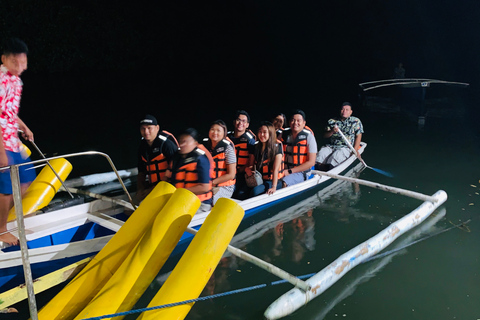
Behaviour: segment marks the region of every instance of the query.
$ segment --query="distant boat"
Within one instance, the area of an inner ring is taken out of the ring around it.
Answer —
[[[408,78],[404,79],[390,79],[366,82],[359,84],[362,105],[373,111],[388,113],[404,113],[418,121],[419,125],[424,125],[426,117],[456,117],[463,116],[465,112],[465,107],[456,102],[454,98],[457,94],[458,88],[464,88],[469,87],[468,83],[422,78]],[[429,92],[427,96],[427,88]]]

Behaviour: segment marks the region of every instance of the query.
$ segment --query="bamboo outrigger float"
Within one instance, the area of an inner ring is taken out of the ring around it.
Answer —
[[[305,281],[312,288],[306,291],[296,288],[291,290],[283,295],[270,305],[265,312],[266,319],[278,319],[287,316],[317,297],[341,278],[349,271],[356,266],[379,252],[389,245],[396,239],[403,234],[421,223],[436,209],[447,200],[447,195],[445,191],[441,190],[430,196],[424,195],[414,192],[386,186],[358,179],[336,176],[335,178],[347,180],[379,189],[420,199],[424,201],[421,205],[407,215],[395,222],[375,236],[353,248],[339,257],[329,265],[311,278]],[[330,175],[324,172],[317,172],[321,174]]]

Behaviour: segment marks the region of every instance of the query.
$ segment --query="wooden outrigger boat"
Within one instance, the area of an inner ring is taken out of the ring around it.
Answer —
[[[423,127],[427,117],[457,117],[463,115],[465,112],[464,108],[460,106],[448,97],[456,94],[457,89],[450,91],[446,91],[448,87],[457,88],[465,88],[470,87],[468,83],[448,81],[424,78],[406,78],[404,79],[390,79],[365,82],[359,84],[360,93],[362,104],[372,110],[387,113],[403,113],[414,119],[418,122],[419,127]],[[427,88],[430,93],[427,96]]]
[[[85,258],[94,254],[100,250],[122,226],[125,222],[115,216],[122,214],[127,206],[132,208],[131,204],[121,198],[106,198],[100,199],[48,212],[26,217],[24,221],[29,250],[28,251],[32,270],[33,278],[37,278]],[[268,207],[278,204],[299,194],[315,187],[328,184],[330,177],[313,175],[310,179],[299,184],[278,190],[272,195],[262,195],[242,201],[236,200],[245,211],[245,220]],[[23,283],[22,257],[18,247],[3,248],[0,254],[0,293]],[[335,174],[341,174],[359,160],[353,155],[344,162],[330,171]],[[199,229],[210,212],[196,214],[189,225],[190,228]],[[178,244],[174,252],[182,252],[193,238],[193,234],[185,232]],[[15,221],[8,223],[8,230],[15,230],[17,226]],[[360,153],[364,151],[368,144],[362,142]],[[65,185],[69,185],[68,179]]]

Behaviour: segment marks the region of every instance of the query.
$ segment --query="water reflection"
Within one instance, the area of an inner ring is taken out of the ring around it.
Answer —
[[[297,232],[302,230],[308,230],[308,235],[309,239],[307,245],[312,251],[315,247],[312,241],[314,230],[314,220],[312,212],[314,208],[330,209],[335,209],[336,213],[339,207],[343,208],[342,215],[352,215],[356,217],[363,217],[362,213],[351,208],[360,198],[360,188],[358,184],[353,184],[343,180],[336,180],[331,184],[322,189],[317,193],[281,211],[269,218],[265,219],[246,229],[233,237],[231,244],[237,247],[243,247],[255,240],[267,234],[275,231],[276,242],[282,239],[286,223],[296,223],[298,228]],[[345,174],[345,176],[352,177],[358,177],[364,169],[363,165],[359,163]],[[301,226],[306,222],[309,227],[306,229]],[[277,249],[280,247],[277,243]],[[300,218],[300,221],[296,220]]]
[[[316,246],[314,208],[331,209],[338,214],[337,220],[348,219],[349,214],[357,217],[363,214],[350,208],[359,200],[361,195],[359,185],[344,180],[337,180],[315,194],[282,211],[267,219],[261,221],[235,235],[231,242],[232,245],[252,254],[268,262],[275,264],[279,261],[286,263],[292,262],[298,264],[304,260],[306,253],[315,251]],[[226,253],[211,278],[202,295],[209,295],[228,291],[232,289],[230,274],[244,268],[249,263]],[[362,164],[359,164],[348,171],[345,175],[351,177],[358,177],[364,168]]]
[[[442,207],[428,219],[416,229],[412,231],[405,236],[387,248],[394,253],[385,256],[377,260],[373,260],[365,263],[364,268],[359,266],[356,270],[362,270],[348,280],[347,284],[339,290],[339,286],[336,287],[338,292],[333,297],[328,299],[325,307],[319,308],[319,304],[308,306],[300,311],[299,316],[302,319],[312,319],[319,320],[323,319],[342,301],[354,293],[357,287],[361,284],[373,278],[387,265],[392,261],[395,256],[404,254],[408,251],[405,247],[419,238],[428,234],[436,234],[440,228],[437,224],[446,214],[446,209]]]

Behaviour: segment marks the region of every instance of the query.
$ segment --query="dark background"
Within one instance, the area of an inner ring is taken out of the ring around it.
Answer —
[[[116,154],[121,167],[134,165],[135,151],[138,144],[138,120],[146,112],[156,115],[162,127],[174,133],[192,125],[204,133],[210,122],[220,117],[230,124],[235,110],[241,107],[252,114],[252,128],[262,120],[269,119],[278,111],[287,113],[294,108],[303,108],[307,113],[307,122],[312,127],[335,114],[343,101],[348,100],[354,104],[354,114],[362,117],[362,110],[355,109],[358,98],[358,83],[371,80],[389,79],[400,61],[404,64],[407,77],[430,78],[471,83],[464,95],[474,102],[479,94],[479,22],[480,6],[477,1],[438,1],[422,0],[386,1],[369,0],[351,1],[148,1],[116,2],[51,0],[47,1],[2,0],[0,14],[0,39],[17,35],[29,45],[29,68],[22,77],[24,81],[21,116],[35,133],[37,143],[44,146],[44,153],[76,152],[93,149]]]

